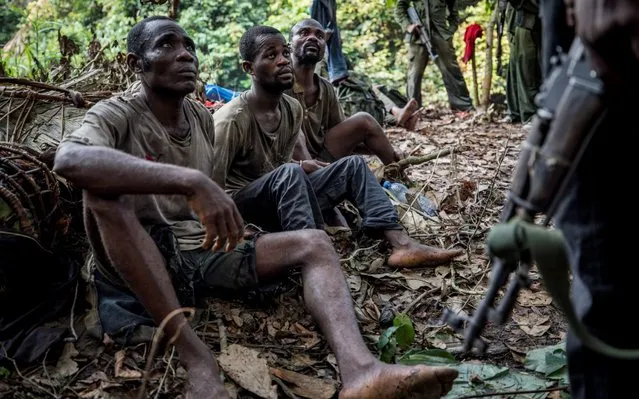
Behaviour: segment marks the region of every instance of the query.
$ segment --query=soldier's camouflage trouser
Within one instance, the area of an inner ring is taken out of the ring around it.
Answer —
[[[535,114],[537,107],[535,103],[535,98],[538,93],[542,82],[541,67],[541,33],[539,29],[528,29],[517,26],[511,39],[511,49],[507,77],[507,84],[506,91],[508,108],[508,112],[514,122],[526,122]]]
[[[438,56],[434,62],[440,71],[448,95],[448,99],[451,109],[455,110],[466,111],[472,110],[473,106],[467,86],[457,60],[452,40],[445,40],[435,33],[431,38],[433,47]],[[425,69],[429,60],[429,56],[426,49],[423,45],[416,43],[409,43],[408,51],[409,63],[407,79],[407,97],[414,98],[422,107],[422,81]]]

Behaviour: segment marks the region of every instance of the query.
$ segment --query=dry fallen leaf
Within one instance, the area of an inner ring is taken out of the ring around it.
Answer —
[[[524,315],[520,314],[513,314],[513,319],[518,326],[528,335],[537,337],[541,336],[547,332],[550,328],[549,317],[530,312],[530,313]]]
[[[320,363],[320,361],[312,359],[311,359],[309,355],[305,353],[302,353],[298,354],[294,354],[291,359],[290,363],[296,367],[299,367],[300,369],[316,365],[316,364]]]
[[[522,290],[519,295],[517,299],[517,303],[522,306],[526,307],[539,306],[546,306],[552,303],[552,298],[547,292],[543,291],[534,292],[529,290]]]
[[[418,273],[406,272],[401,273],[405,279],[407,284],[411,290],[419,290],[419,289],[430,285],[428,281]]]
[[[64,378],[69,377],[73,375],[79,370],[78,365],[72,358],[80,353],[76,349],[72,342],[70,342],[65,344],[63,351],[57,363],[54,371],[53,376],[57,378]]]
[[[299,323],[295,323],[291,326],[290,331],[299,336],[303,337],[304,344],[303,345],[306,349],[310,349],[320,343],[321,339],[317,333],[313,331],[307,329]]]
[[[277,399],[277,387],[272,383],[266,359],[259,357],[259,352],[237,344],[231,344],[218,357],[218,362],[220,366],[230,378],[243,388],[264,399]]]
[[[314,399],[331,399],[337,390],[337,382],[333,380],[310,377],[302,374],[287,370],[274,368],[270,368],[271,373],[280,379],[293,385],[290,388],[292,392],[305,398]]]
[[[124,350],[116,351],[115,358],[114,373],[115,377],[126,379],[138,379],[142,377],[142,373],[139,371],[130,369],[123,367],[123,363],[125,359],[126,355]]]
[[[384,264],[385,263],[385,259],[383,258],[376,258],[376,259],[372,261],[367,270],[370,273],[374,273],[381,268]]]

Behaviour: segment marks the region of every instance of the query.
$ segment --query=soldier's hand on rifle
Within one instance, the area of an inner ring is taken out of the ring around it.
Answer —
[[[419,29],[421,29],[421,25],[419,24],[411,24],[407,26],[407,32],[411,34],[419,34]]]
[[[635,0],[565,0],[568,6],[574,2],[574,19],[577,36],[581,37],[590,51],[594,65],[604,81],[620,84],[624,84],[631,79],[637,80],[637,67],[639,63],[639,1]]]

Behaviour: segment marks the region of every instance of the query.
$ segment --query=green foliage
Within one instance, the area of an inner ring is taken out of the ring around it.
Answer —
[[[545,389],[556,384],[556,381],[550,381],[537,375],[521,372],[490,364],[473,363],[466,363],[458,362],[452,354],[440,349],[428,349],[424,350],[409,350],[397,360],[399,364],[409,365],[424,364],[431,366],[441,366],[455,368],[459,374],[453,385],[452,390],[443,398],[452,399],[469,395],[477,395],[508,391],[512,392],[523,391],[533,391]],[[515,395],[518,397],[530,399],[543,399],[547,397],[547,392],[534,393]]]
[[[0,46],[2,46],[11,38],[17,27],[20,24],[22,15],[18,7],[11,4],[0,8]]]
[[[395,316],[393,322],[393,326],[386,329],[380,337],[377,346],[381,360],[387,363],[393,363],[398,350],[398,348],[404,350],[408,349],[413,344],[415,337],[414,327],[411,320],[408,315],[402,313]]]
[[[567,368],[567,356],[565,348],[565,342],[562,342],[556,345],[534,349],[527,353],[524,363],[524,368],[541,373],[548,379],[558,380],[565,384],[569,383]]]
[[[217,83],[236,90],[246,88],[248,81],[246,75],[240,68],[239,41],[244,31],[251,26],[263,23],[267,16],[267,9],[266,2],[255,2],[243,0],[187,0],[182,3],[178,21],[193,38],[198,48],[201,68],[201,76],[204,81]]]
[[[0,40],[14,36],[13,45],[2,50],[0,61],[8,75],[48,80],[53,79],[51,71],[62,62],[67,60],[72,68],[86,64],[88,44],[94,39],[99,42],[107,59],[113,59],[117,54],[126,52],[126,35],[134,23],[147,16],[168,14],[168,3],[156,5],[136,0],[16,0],[23,3],[24,7],[6,8],[0,11]],[[245,90],[250,84],[248,76],[242,71],[239,56],[239,41],[242,34],[248,27],[257,24],[271,25],[281,30],[286,36],[294,23],[309,16],[311,0],[275,0],[269,1],[237,0],[181,0],[177,20],[193,38],[197,45],[202,79],[209,83],[216,83],[235,90]],[[404,91],[407,65],[407,52],[403,33],[393,17],[396,0],[373,1],[365,0],[339,2],[337,17],[345,53],[353,63],[355,71],[366,75],[375,83],[386,84]],[[474,21],[485,26],[492,10],[491,3],[474,0],[457,0],[460,5],[476,4],[465,9],[461,14],[463,21],[453,39],[460,60],[464,50],[463,36],[465,27]],[[433,65],[428,65],[423,87],[429,101],[446,101],[446,95],[439,70]],[[77,44],[80,52],[63,61],[58,39],[59,35],[65,35]],[[478,76],[480,85],[483,73],[485,41],[480,39],[477,48]],[[472,75],[470,65],[460,64],[467,81],[472,93]],[[497,78],[496,85],[503,88],[503,79]],[[507,50],[503,59],[507,61]]]

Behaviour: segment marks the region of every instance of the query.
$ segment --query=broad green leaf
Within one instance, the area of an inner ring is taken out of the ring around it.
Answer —
[[[393,323],[397,328],[395,335],[398,344],[400,348],[405,349],[409,347],[414,341],[415,335],[414,327],[411,320],[408,315],[404,314],[397,314],[394,319]]]
[[[556,345],[534,349],[527,353],[524,363],[524,368],[544,374],[547,378],[560,380],[564,383],[568,383],[567,370],[567,358],[565,350],[565,343],[562,342]]]
[[[429,349],[425,350],[415,350],[407,351],[398,361],[398,363],[409,365],[419,364],[442,365],[449,365],[458,363],[454,356],[442,349]]]
[[[433,366],[446,366],[457,369],[460,374],[455,381],[452,390],[443,398],[451,399],[470,394],[484,394],[503,391],[528,391],[548,388],[553,382],[544,380],[536,375],[512,371],[507,368],[489,364],[469,363],[460,363],[448,352],[438,349],[428,349],[430,350],[410,351],[406,352],[398,361],[398,363],[410,365],[417,364],[425,364]],[[544,399],[547,394],[542,392],[535,394],[522,394],[517,396],[518,399]]]

